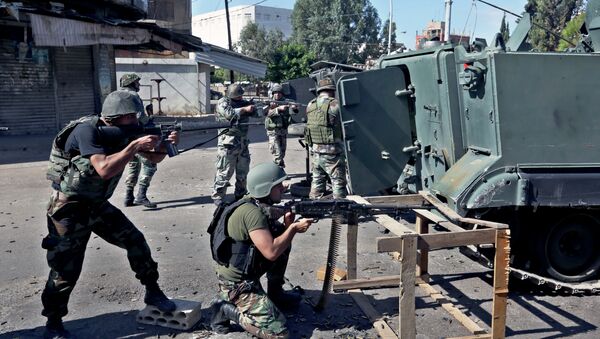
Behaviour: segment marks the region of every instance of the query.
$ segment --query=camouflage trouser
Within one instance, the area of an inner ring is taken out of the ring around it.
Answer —
[[[139,185],[147,187],[149,186],[153,176],[157,169],[157,164],[153,163],[149,160],[142,156],[137,153],[134,158],[128,163],[127,170],[126,179],[125,183],[127,188],[133,188],[138,182],[138,176],[139,178]]]
[[[269,146],[269,150],[273,157],[274,163],[281,167],[285,167],[284,161],[287,145],[287,130],[283,129],[276,129],[274,130],[269,130],[267,131]]]
[[[246,184],[246,180],[250,164],[250,154],[248,148],[248,139],[242,138],[240,143],[232,146],[228,145],[219,145],[217,151],[216,172],[212,195],[212,199],[223,199],[230,179],[235,171],[236,177],[235,190],[234,195],[239,198],[247,193]]]
[[[49,203],[47,212],[48,234],[42,241],[42,247],[47,250],[47,261],[50,268],[49,277],[41,297],[43,306],[42,315],[49,317],[61,317],[67,314],[68,310],[67,306],[70,295],[80,275],[84,258],[87,243],[92,232],[108,242],[126,250],[130,266],[142,284],[152,283],[158,281],[157,263],[152,259],[150,249],[143,235],[126,217],[121,211],[109,203],[92,204],[75,201],[69,201],[61,194],[54,192]]]
[[[333,195],[334,198],[344,198],[347,196],[346,183],[346,161],[344,153],[332,154],[313,152],[312,171],[312,178],[310,196],[313,200],[324,195],[326,191],[327,177],[331,180]]]

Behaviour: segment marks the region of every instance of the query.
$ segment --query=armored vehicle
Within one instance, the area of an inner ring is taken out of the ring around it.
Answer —
[[[524,16],[510,41],[505,44],[499,35],[489,48],[479,43],[473,51],[461,46],[446,45],[418,51],[386,56],[378,60],[378,69],[342,76],[337,83],[349,169],[349,186],[353,194],[370,194],[387,191],[401,179],[397,186],[430,192],[461,215],[509,223],[511,228],[512,266],[515,272],[538,277],[537,282],[553,281],[555,288],[568,286],[577,291],[577,283],[597,279],[600,266],[600,53],[537,53],[524,51],[528,18]],[[586,51],[600,50],[600,0],[590,0],[587,21],[588,41],[583,46]],[[418,179],[406,187],[404,180],[412,177]]]

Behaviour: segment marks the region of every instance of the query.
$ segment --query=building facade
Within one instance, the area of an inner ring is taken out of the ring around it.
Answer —
[[[445,29],[445,21],[430,21],[422,31],[420,35],[417,33],[416,37],[415,46],[417,50],[425,48],[427,42],[439,42],[444,43]],[[450,41],[454,44],[463,44],[468,45],[470,42],[470,36],[466,36],[455,34],[450,34]]]
[[[292,35],[292,29],[291,20],[292,10],[288,9],[256,5],[249,6],[237,6],[229,8],[232,44],[235,44],[239,39],[240,33],[245,26],[249,23],[255,23],[267,30],[280,30],[286,39]],[[192,34],[202,38],[204,42],[228,49],[228,41],[225,9],[216,11],[192,16]]]

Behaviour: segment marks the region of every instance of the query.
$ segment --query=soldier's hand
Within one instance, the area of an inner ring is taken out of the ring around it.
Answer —
[[[277,107],[277,103],[275,102],[270,102],[269,107],[271,109],[275,109],[273,108]]]
[[[305,233],[309,228],[313,222],[313,218],[302,218],[295,222],[290,225],[290,227],[293,227],[297,233]]]
[[[284,224],[287,228],[288,227],[294,222],[295,218],[295,213],[291,212],[286,212],[284,216]]]
[[[173,144],[179,144],[180,138],[179,132],[177,131],[172,131],[167,138],[167,141],[171,142]]]
[[[283,112],[287,110],[289,106],[290,105],[281,105],[279,106],[278,107],[278,111]]]
[[[298,110],[298,106],[296,105],[291,105],[291,109],[295,111]]]
[[[255,105],[249,105],[242,108],[243,113],[244,112],[248,114],[249,114],[253,113],[255,109]]]
[[[139,152],[150,151],[156,148],[159,142],[160,142],[160,138],[158,136],[154,135],[146,135],[134,140],[133,142],[135,145],[137,151]]]

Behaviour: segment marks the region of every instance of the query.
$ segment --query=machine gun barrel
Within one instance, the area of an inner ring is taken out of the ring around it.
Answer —
[[[348,215],[363,216],[381,214],[397,214],[403,211],[411,209],[430,209],[434,206],[427,204],[422,204],[418,203],[412,204],[362,204],[351,200],[343,199],[334,199],[332,200],[293,200],[286,203],[283,207],[286,210],[307,218],[313,218],[318,219],[332,217],[335,215]]]

